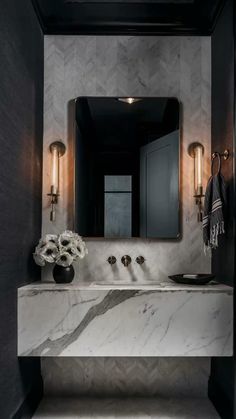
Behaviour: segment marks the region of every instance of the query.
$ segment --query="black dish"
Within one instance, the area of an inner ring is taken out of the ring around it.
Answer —
[[[188,275],[186,274],[180,274],[176,275],[173,275],[169,276],[170,279],[177,283],[187,284],[192,285],[204,285],[208,283],[212,280],[214,279],[215,275],[213,274],[197,274],[197,277],[195,278],[189,278],[185,277],[184,279],[183,275]]]

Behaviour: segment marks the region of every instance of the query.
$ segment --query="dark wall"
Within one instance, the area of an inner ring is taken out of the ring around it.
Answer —
[[[1,0],[0,23],[0,172],[0,415],[1,419],[10,419],[20,408],[25,412],[35,401],[34,395],[40,395],[41,390],[41,381],[39,361],[30,359],[19,362],[17,358],[17,287],[31,281],[39,279],[40,272],[33,263],[31,255],[33,248],[40,236],[41,230],[41,196],[42,142],[43,82],[43,36],[30,1],[26,0]]]
[[[230,152],[230,159],[222,163],[222,173],[226,179],[228,191],[228,205],[226,225],[226,235],[221,239],[219,248],[212,253],[212,270],[216,275],[217,279],[221,282],[232,285],[234,284],[235,264],[235,247],[234,202],[235,198],[234,189],[234,178],[235,180],[234,168],[234,102],[234,32],[233,28],[234,22],[233,0],[228,0],[214,30],[212,37],[212,151],[223,152],[227,147]],[[233,389],[234,385],[233,368],[233,358],[216,358],[212,360],[211,376],[209,383],[209,395],[221,415],[222,418],[229,419],[233,418]]]
[[[222,237],[219,248],[213,251],[212,268],[213,272],[217,275],[217,279],[224,283],[233,284],[235,267],[234,254],[235,246],[234,223],[234,189],[233,156],[234,146],[233,142],[234,132],[234,44],[233,21],[233,1],[228,0],[212,36],[212,151],[216,151],[223,152],[225,148],[230,150],[230,158],[226,162],[222,161],[222,173],[227,181],[228,191],[228,214],[226,222],[226,235]]]

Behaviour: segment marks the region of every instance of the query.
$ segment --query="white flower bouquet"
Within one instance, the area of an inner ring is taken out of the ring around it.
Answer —
[[[72,265],[72,263],[79,259],[83,259],[88,252],[86,245],[81,236],[71,231],[67,230],[59,235],[47,234],[45,237],[41,238],[33,254],[34,259],[37,265],[41,266],[45,266],[46,262],[55,264],[63,267],[67,267]]]

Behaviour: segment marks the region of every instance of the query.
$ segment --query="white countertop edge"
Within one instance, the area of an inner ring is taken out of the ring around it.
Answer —
[[[223,284],[216,283],[212,283],[205,285],[191,285],[179,284],[172,282],[168,281],[160,283],[154,283],[150,282],[145,284],[141,283],[120,283],[106,284],[102,281],[101,284],[90,282],[86,282],[74,281],[68,284],[58,284],[54,282],[46,282],[40,281],[28,284],[18,288],[18,293],[23,294],[28,291],[42,292],[61,291],[99,290],[102,291],[125,290],[141,290],[161,292],[173,292],[184,291],[188,292],[213,293],[222,293],[233,294],[233,287]]]

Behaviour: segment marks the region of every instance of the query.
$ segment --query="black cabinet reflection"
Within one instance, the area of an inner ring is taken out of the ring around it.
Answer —
[[[110,238],[118,237],[129,238],[132,234],[132,176],[109,175],[105,175],[104,209],[104,236]]]
[[[82,236],[117,238],[141,237],[158,238],[177,238],[179,234],[179,101],[174,98],[139,98],[134,100],[123,98],[80,97],[76,102],[76,133],[75,156],[75,228]]]

